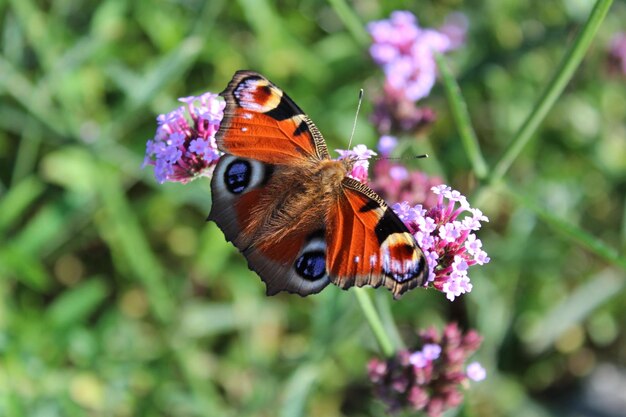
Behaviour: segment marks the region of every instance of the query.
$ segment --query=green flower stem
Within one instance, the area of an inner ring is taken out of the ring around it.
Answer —
[[[517,157],[529,141],[572,77],[583,58],[612,3],[612,0],[598,0],[595,5],[587,21],[562,60],[556,73],[526,119],[499,161],[495,166],[490,176],[490,182],[496,182],[502,179]]]
[[[458,84],[452,75],[443,57],[439,54],[435,52],[435,57],[451,112],[452,117],[458,130],[463,145],[473,168],[474,173],[479,179],[483,179],[487,176],[488,168],[481,152],[476,134],[472,126],[467,106],[462,96],[460,88]]]
[[[383,325],[382,321],[377,311],[369,294],[365,288],[354,288],[353,290],[361,308],[379,345],[383,353],[387,357],[391,357],[395,352],[395,348]]]

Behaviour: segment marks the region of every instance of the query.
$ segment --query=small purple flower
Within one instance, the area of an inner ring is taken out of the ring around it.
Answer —
[[[368,179],[369,160],[372,156],[377,155],[377,153],[369,149],[363,144],[355,145],[352,150],[336,150],[340,155],[338,159],[352,159],[354,163],[352,171],[347,175],[367,185]]]
[[[382,156],[389,156],[393,151],[397,145],[398,141],[396,137],[387,135],[384,135],[380,137],[378,144],[378,149]]]
[[[178,100],[186,104],[169,113],[157,116],[158,127],[154,138],[147,142],[143,166],[153,165],[156,179],[161,183],[168,181],[186,183],[201,176],[210,176],[217,161],[221,154],[218,150],[215,140],[215,136],[223,116],[223,110],[226,104],[216,94],[206,93],[199,96],[184,97]]]
[[[464,195],[446,185],[442,184],[431,188],[432,192],[438,197],[437,203],[427,210],[420,205],[412,207],[407,203],[397,204],[393,206],[401,219],[413,234],[425,255],[429,269],[429,281],[427,285],[445,293],[447,298],[452,301],[457,297],[472,290],[472,286],[468,274],[468,268],[474,264],[483,265],[491,260],[482,248],[482,242],[474,234],[488,218],[479,210],[471,207]],[[458,218],[463,212],[471,214],[459,222]]]
[[[373,156],[377,155],[377,153],[369,149],[363,144],[359,144],[354,146],[352,150],[336,150],[340,155],[340,159],[350,158],[354,158],[357,162],[362,161],[368,162],[366,161]]]
[[[410,355],[409,362],[414,366],[418,368],[423,368],[427,366],[429,362],[429,360],[427,359],[422,351],[419,351],[415,352]]]
[[[389,175],[392,180],[396,181],[401,182],[408,179],[409,177],[409,172],[405,167],[400,165],[395,165],[397,166],[391,166],[389,170]]]
[[[438,344],[430,343],[423,345],[422,351],[425,358],[431,361],[438,359],[440,355],[442,349],[441,348]]]
[[[420,332],[417,349],[412,350],[401,350],[393,357],[386,360],[375,358],[368,363],[368,374],[373,385],[376,396],[386,404],[390,412],[396,412],[404,410],[421,410],[431,417],[438,417],[445,411],[462,403],[463,394],[460,390],[470,380],[478,380],[485,377],[484,369],[476,362],[466,367],[466,360],[479,348],[482,338],[473,329],[463,334],[455,323],[447,325],[441,334],[433,328]]]
[[[478,382],[484,380],[486,377],[486,371],[479,362],[472,362],[467,366],[466,370],[466,374],[468,378],[474,381]]]

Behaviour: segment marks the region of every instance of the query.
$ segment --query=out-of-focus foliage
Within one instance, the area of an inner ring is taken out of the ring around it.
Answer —
[[[176,97],[223,89],[236,69],[255,69],[276,82],[316,121],[332,148],[346,148],[360,87],[366,88],[365,116],[372,110],[368,100],[379,95],[383,74],[369,59],[365,22],[387,17],[393,9],[412,10],[424,26],[439,27],[450,12],[463,12],[470,22],[466,46],[446,57],[462,89],[486,161],[493,166],[533,106],[593,5],[591,1],[358,1],[170,0],[41,1],[11,0],[0,2],[0,416],[379,416],[385,408],[372,397],[365,366],[377,347],[352,294],[332,286],[308,299],[287,295],[266,298],[263,285],[213,223],[204,223],[211,204],[208,180],[158,186],[150,169],[140,170],[146,140],[154,136],[156,115],[177,107]],[[451,304],[442,293],[414,290],[395,303],[385,289],[374,292],[387,321],[394,318],[407,344],[415,339],[415,329],[454,320],[477,329],[485,338],[477,357],[487,368],[488,379],[471,387],[459,415],[501,416],[586,415],[594,410],[622,416],[626,355],[625,258],[620,255],[626,242],[626,78],[606,72],[606,48],[613,33],[624,28],[626,5],[616,1],[571,83],[502,182],[472,197],[477,184],[439,85],[424,102],[439,113],[434,127],[411,145],[412,152],[432,155],[419,163],[420,170],[442,176],[492,219],[479,234],[493,261],[473,274],[474,291]],[[377,139],[373,127],[362,116],[355,140],[372,146]]]

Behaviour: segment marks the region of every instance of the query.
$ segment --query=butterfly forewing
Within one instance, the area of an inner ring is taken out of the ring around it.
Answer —
[[[250,71],[238,71],[224,91],[220,94],[227,102],[220,128],[216,136],[218,148],[224,152],[273,164],[290,164],[295,160],[303,158],[328,159],[329,155],[322,135],[304,112],[280,89],[260,74]]]

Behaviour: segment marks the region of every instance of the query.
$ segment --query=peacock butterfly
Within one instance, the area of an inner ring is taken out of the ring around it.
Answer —
[[[256,272],[266,284],[268,296],[284,290],[304,296],[320,291],[331,282],[344,289],[353,286],[386,286],[398,299],[405,291],[427,283],[428,273],[424,254],[402,221],[373,190],[349,176],[355,159],[332,160],[322,135],[306,114],[279,88],[262,75],[251,71],[237,71],[221,95],[226,103],[223,119],[216,137],[217,146],[224,154],[216,165],[211,183],[213,203],[209,216],[246,258],[250,269]]]

